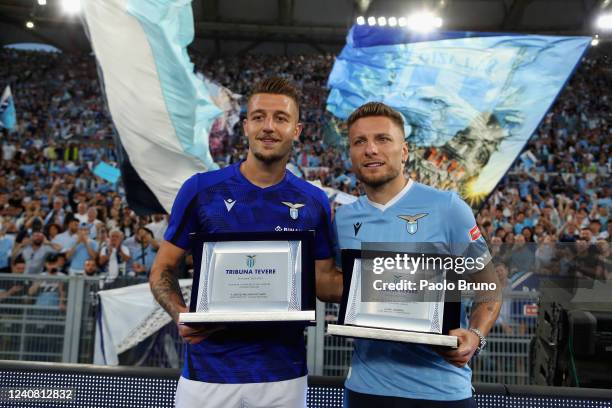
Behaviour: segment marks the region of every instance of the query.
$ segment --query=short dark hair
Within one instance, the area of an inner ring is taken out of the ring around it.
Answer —
[[[387,105],[381,102],[369,102],[362,105],[352,112],[347,121],[348,130],[358,120],[367,117],[383,116],[388,118],[401,129],[403,135],[404,133],[404,120],[399,112]]]
[[[281,77],[274,76],[263,79],[254,86],[248,99],[249,102],[254,95],[263,93],[284,95],[290,97],[295,103],[299,114],[299,101],[300,99],[299,92],[293,84],[287,80]]]

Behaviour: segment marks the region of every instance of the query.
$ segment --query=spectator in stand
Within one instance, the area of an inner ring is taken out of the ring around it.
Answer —
[[[60,252],[67,252],[75,243],[77,239],[78,235],[79,224],[79,220],[70,216],[66,218],[66,230],[63,232],[58,234],[53,238],[52,242],[61,246]]]
[[[50,280],[38,279],[28,288],[28,295],[35,298],[35,306],[58,307],[58,310],[65,311],[66,293],[64,283],[59,280]],[[57,277],[66,275],[59,271],[58,264],[58,255],[53,253],[54,254],[49,254],[44,263],[44,272],[41,273],[41,276]]]
[[[130,252],[127,246],[123,244],[123,233],[119,230],[112,230],[110,233],[110,237],[109,244],[101,250],[100,254],[99,263],[101,267],[106,269],[108,278],[111,281],[120,276],[126,276],[127,272],[127,265],[131,258]]]
[[[89,229],[89,234],[90,238],[95,239],[97,234],[97,226],[103,224],[98,218],[98,210],[94,207],[89,207],[87,211],[87,219],[85,223]]]
[[[85,263],[88,260],[96,261],[98,246],[96,241],[90,238],[89,232],[91,228],[88,224],[82,223],[78,230],[76,240],[70,249],[66,252],[66,256],[70,263],[69,266],[69,275],[80,275],[84,273]]]
[[[49,255],[57,253],[61,248],[59,245],[50,243],[44,235],[42,231],[36,231],[32,233],[31,238],[25,238],[17,245],[14,248],[11,256],[14,258],[20,254],[26,261],[26,274],[40,274],[43,270],[45,261]]]
[[[95,260],[91,259],[87,259],[84,264],[84,275],[90,277],[96,276],[97,275],[99,271],[98,266]]]
[[[8,273],[11,271],[10,264],[10,259],[14,244],[14,239],[6,234],[2,225],[0,225],[0,273]]]
[[[79,202],[77,206],[77,211],[74,215],[74,216],[79,222],[80,223],[87,223],[88,219],[88,207],[86,203],[84,202]]]
[[[163,236],[168,226],[167,221],[167,216],[163,214],[156,214],[152,216],[153,220],[149,224],[145,224],[147,228],[152,231],[153,237],[157,242],[161,242],[163,240]]]
[[[0,277],[0,302],[21,303],[23,302],[23,297],[26,293],[26,282],[18,280],[2,280]],[[26,263],[22,256],[18,256],[15,260],[12,266],[10,273],[14,275],[24,275],[26,267]]]
[[[154,239],[152,231],[145,227],[140,227],[135,237],[138,237],[136,241],[137,245],[132,249],[130,250],[132,254],[131,271],[137,279],[143,282],[148,281],[148,277],[156,255],[159,248],[158,242]]]
[[[64,208],[64,199],[58,196],[53,199],[53,206],[51,210],[46,214],[44,221],[45,226],[52,224],[63,225],[66,217],[67,213]]]

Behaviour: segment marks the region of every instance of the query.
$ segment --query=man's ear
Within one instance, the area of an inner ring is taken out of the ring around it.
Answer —
[[[406,164],[409,158],[409,151],[408,147],[407,142],[404,141],[402,145],[402,164]]]
[[[295,129],[295,133],[293,139],[294,141],[298,141],[300,136],[303,129],[303,123],[299,122],[296,125]]]

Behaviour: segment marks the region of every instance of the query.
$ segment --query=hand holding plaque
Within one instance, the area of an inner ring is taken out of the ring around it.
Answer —
[[[457,301],[455,292],[454,298],[444,290],[420,290],[419,282],[426,278],[429,284],[438,284],[452,277],[441,271],[431,271],[426,275],[392,272],[385,276],[372,274],[372,262],[375,258],[382,259],[393,259],[398,253],[393,253],[353,250],[342,250],[342,266],[344,277],[344,292],[337,324],[328,325],[328,333],[332,335],[425,344],[450,347],[457,347],[457,337],[447,335],[448,331],[459,326],[460,305]]]
[[[315,319],[314,266],[314,257],[312,253],[314,232],[298,232],[203,234],[193,234],[194,278],[189,313],[180,313],[179,323],[229,322],[279,321],[311,321]]]

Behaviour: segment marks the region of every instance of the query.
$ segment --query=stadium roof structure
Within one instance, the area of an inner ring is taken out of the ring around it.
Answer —
[[[196,37],[193,46],[198,51],[220,55],[233,55],[250,52],[277,54],[337,51],[344,44],[347,31],[358,16],[399,17],[426,8],[437,11],[444,21],[443,29],[457,31],[512,32],[569,35],[593,35],[598,32],[594,27],[595,18],[604,10],[612,12],[612,0],[222,0],[193,0]],[[66,51],[89,51],[89,44],[83,32],[78,15],[67,15],[62,9],[62,0],[46,0],[46,6],[39,5],[37,0],[0,0],[0,41],[2,45],[23,42],[44,42]],[[600,33],[601,45],[609,46],[612,41],[612,33]],[[35,23],[33,30],[26,28],[25,23],[29,20]]]

